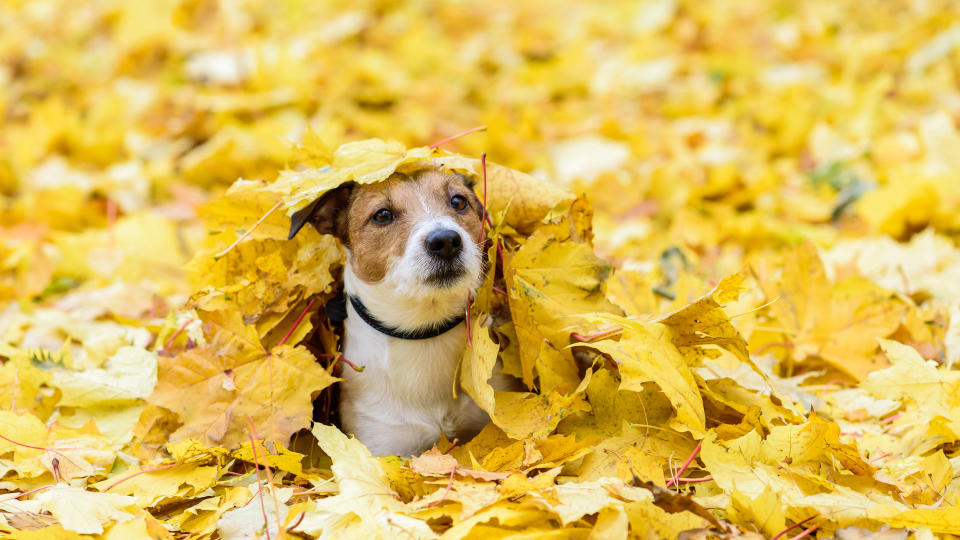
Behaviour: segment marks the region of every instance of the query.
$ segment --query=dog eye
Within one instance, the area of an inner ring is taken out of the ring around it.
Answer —
[[[458,212],[465,210],[467,206],[467,202],[466,198],[460,195],[454,195],[450,200],[451,207]]]
[[[381,208],[374,214],[372,218],[374,222],[380,225],[385,225],[391,223],[394,219],[394,214],[389,209],[385,208]]]

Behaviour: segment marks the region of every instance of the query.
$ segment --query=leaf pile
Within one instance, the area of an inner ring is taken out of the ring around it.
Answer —
[[[487,537],[572,538],[930,538],[960,534],[960,290],[960,130],[960,25],[956,3],[892,1],[870,6],[850,0],[785,3],[712,1],[446,3],[198,1],[72,2],[43,0],[0,5],[0,344],[0,530],[15,538]],[[337,292],[343,249],[309,227],[288,241],[289,215],[343,181],[373,182],[426,164],[472,175],[489,214],[488,273],[470,311],[470,342],[459,367],[458,384],[493,420],[473,441],[442,441],[423,455],[376,458],[336,427],[310,423],[315,407],[335,413],[332,390],[345,364],[323,306]],[[524,391],[497,392],[487,383],[498,360]],[[431,147],[423,146],[480,124],[487,129]]]

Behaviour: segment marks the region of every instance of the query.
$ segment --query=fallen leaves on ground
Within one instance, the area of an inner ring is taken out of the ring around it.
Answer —
[[[594,3],[511,2],[457,3],[147,1],[75,3],[43,0],[0,5],[0,480],[0,530],[13,538],[676,538],[928,538],[960,535],[960,378],[960,186],[958,5],[947,1],[863,3],[847,0],[798,3],[660,0]],[[337,419],[333,390],[345,363],[323,306],[338,292],[343,252],[336,240],[309,227],[288,241],[289,217],[344,181],[371,183],[428,164],[458,171],[472,178],[489,214],[488,273],[471,310],[471,345],[463,354],[457,382],[493,419],[472,441],[442,441],[422,455],[374,458],[358,441],[311,416]],[[495,390],[489,380],[496,367],[519,380],[515,391]]]

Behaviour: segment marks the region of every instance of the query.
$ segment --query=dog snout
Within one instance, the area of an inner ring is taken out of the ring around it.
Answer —
[[[448,261],[452,260],[458,256],[463,248],[462,239],[459,233],[453,230],[447,229],[432,231],[426,238],[425,242],[425,246],[428,253],[435,257]]]

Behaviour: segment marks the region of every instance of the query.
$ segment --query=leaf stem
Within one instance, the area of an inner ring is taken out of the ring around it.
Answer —
[[[571,337],[581,342],[589,343],[601,339],[615,335],[623,332],[623,328],[618,326],[611,329],[584,335],[577,333],[572,333]]]
[[[300,524],[303,520],[306,514],[306,512],[301,512],[297,521],[290,526],[286,528],[286,532],[289,533],[298,526],[300,525]]]
[[[190,318],[183,323],[181,325],[165,342],[160,352],[166,352],[175,339],[183,332],[188,325],[194,322],[194,318]]]
[[[893,422],[899,418],[905,413],[901,412],[888,417],[883,419],[878,422],[878,423],[882,425],[887,424]]]
[[[770,539],[772,540],[776,540],[788,533],[790,531],[796,528],[801,526],[811,520],[817,517],[816,513],[815,515],[809,517],[788,527]]]
[[[0,438],[12,444],[32,449],[45,451],[54,454],[58,455],[62,457],[71,464],[79,469],[81,468],[79,465],[63,453],[55,449],[47,447],[35,446],[19,442],[11,439],[1,434],[0,433]]]
[[[343,355],[339,355],[339,360],[345,363],[350,367],[356,372],[361,372],[365,369],[364,366],[358,366],[343,356]]]
[[[444,492],[440,499],[434,502],[429,504],[428,507],[433,507],[438,505],[442,503],[446,498],[448,496],[451,489],[455,474],[458,466],[454,465],[451,471],[448,483]]]
[[[671,479],[666,483],[665,487],[668,488],[677,483],[680,477],[686,470],[699,453],[702,447],[702,440],[701,440],[691,454]]]
[[[293,325],[279,343],[278,346],[284,345],[289,338],[296,329],[300,324],[307,313],[312,308],[316,301],[316,297],[311,299],[311,300],[300,314],[296,320]]]
[[[215,260],[224,256],[228,253],[248,236],[270,215],[278,208],[282,205],[283,201],[279,201],[271,208],[251,227],[246,231],[235,241],[227,248],[214,256]]]
[[[677,482],[693,483],[697,483],[704,482],[713,481],[713,476],[706,476],[708,477],[696,478],[679,478]]]
[[[492,220],[489,220],[487,213],[487,180],[486,157],[486,153],[482,151],[480,159],[481,163],[483,180],[482,224],[485,230],[489,224],[489,226],[492,230]]]
[[[800,533],[788,540],[800,540],[806,537],[819,528],[821,524],[814,524],[814,525],[804,530]]]
[[[467,338],[468,344],[472,349],[471,323],[471,309],[473,301],[472,294],[468,294],[468,299],[465,317]]]
[[[266,462],[266,456],[264,456],[264,469],[267,473],[267,481],[270,482],[270,495],[273,496],[273,509],[277,516],[277,535],[283,529],[280,525],[280,504],[277,500],[277,490],[273,488],[273,470]],[[253,420],[250,419],[250,415],[246,415],[247,423],[253,436],[257,441],[261,440],[256,428],[253,424]],[[256,445],[252,446],[254,456],[258,455]],[[266,523],[266,518],[264,518],[264,523]]]
[[[443,454],[447,454],[455,448],[459,443],[459,439],[455,437],[452,442],[450,447],[447,450],[443,452]]]
[[[281,535],[282,527],[279,506],[276,491],[273,487],[274,481],[272,470],[269,465],[265,463],[265,470],[271,489],[271,493],[273,500],[277,523],[278,531],[278,535]],[[250,416],[246,414],[245,418],[252,435],[257,441],[261,440],[258,434]],[[257,452],[255,441],[251,441],[253,453],[256,461]],[[262,487],[261,490],[261,504],[263,503],[262,494]],[[264,519],[266,524],[265,507],[264,509]],[[258,469],[258,481],[259,479],[259,465],[257,465]]]
[[[487,130],[487,125],[481,125],[470,129],[446,138],[429,145],[429,149],[434,149],[446,143],[469,134],[479,131]]]
[[[0,504],[9,500],[14,500],[27,495],[46,489],[54,487],[55,484],[48,484],[30,490],[22,493],[17,494],[13,496],[1,499],[0,500]]]
[[[248,440],[250,441],[253,454],[257,478],[259,498],[264,522],[264,529],[267,539],[270,540],[270,535],[268,522],[263,493],[263,484],[260,473],[260,468],[258,454],[255,441],[252,434],[248,433]]]
[[[119,484],[140,475],[152,472],[169,469],[178,465],[177,463],[172,463],[174,464],[169,464],[146,469],[137,472],[126,476],[120,479],[106,487],[103,491],[104,492],[108,491]]]

